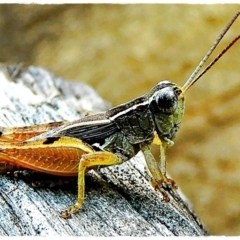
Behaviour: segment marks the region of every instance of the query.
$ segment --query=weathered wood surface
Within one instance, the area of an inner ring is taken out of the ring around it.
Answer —
[[[161,202],[162,196],[149,185],[149,175],[146,169],[144,160],[140,152],[136,157],[121,165],[104,168],[97,172],[93,171],[88,172],[86,178],[86,193],[84,205],[81,210],[70,219],[66,220],[60,217],[59,212],[76,201],[76,180],[69,185],[58,185],[54,187],[33,187],[30,183],[19,178],[15,178],[11,175],[1,175],[0,180],[0,236],[7,236],[37,236],[54,236],[59,235],[64,236],[154,236],[161,235],[165,236],[186,235],[190,236],[209,235],[206,231],[183,196],[179,196],[180,191],[176,192],[170,192],[171,199],[170,203]],[[11,66],[0,65],[0,126],[22,126],[64,120],[71,121],[81,117],[88,112],[97,112],[105,110],[110,106],[99,97],[95,91],[81,83],[64,80],[43,69],[34,67],[23,68],[19,65]]]

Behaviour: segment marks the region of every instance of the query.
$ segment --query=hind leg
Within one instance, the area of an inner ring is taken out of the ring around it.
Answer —
[[[109,152],[105,152],[101,151],[99,152],[95,152],[87,154],[82,155],[79,165],[78,170],[78,197],[77,202],[73,205],[64,210],[61,214],[63,218],[68,218],[72,212],[73,213],[74,213],[78,211],[81,207],[84,201],[85,185],[85,173],[86,169],[95,166],[104,166],[120,164],[124,161],[122,156]]]

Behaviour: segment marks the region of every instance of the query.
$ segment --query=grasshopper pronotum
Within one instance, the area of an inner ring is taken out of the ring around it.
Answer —
[[[106,166],[120,164],[130,159],[140,151],[142,151],[146,161],[149,170],[152,176],[152,184],[155,189],[161,192],[165,201],[169,201],[169,197],[162,187],[163,183],[177,189],[175,182],[167,177],[166,172],[166,166],[165,151],[167,147],[173,145],[173,140],[179,129],[185,109],[184,98],[186,91],[210,69],[220,58],[240,37],[239,35],[198,75],[201,68],[228,30],[240,14],[238,11],[216,40],[215,42],[186,82],[182,88],[169,81],[161,81],[146,94],[131,101],[112,108],[105,112],[84,117],[76,121],[38,125],[34,126],[17,128],[0,128],[0,157],[1,171],[6,172],[15,168],[16,166],[24,169],[28,169],[59,176],[78,176],[78,198],[76,203],[62,212],[62,217],[68,217],[69,214],[77,212],[82,205],[84,200],[85,185],[84,180],[87,169],[99,166]],[[160,146],[160,159],[155,159],[152,154],[150,147],[152,143]]]

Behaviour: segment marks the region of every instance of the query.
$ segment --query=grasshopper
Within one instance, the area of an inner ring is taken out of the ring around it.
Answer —
[[[174,144],[173,140],[179,129],[184,114],[185,106],[184,98],[186,91],[208,71],[223,55],[227,51],[239,40],[240,34],[200,73],[199,72],[202,67],[236,19],[240,14],[239,10],[224,29],[186,82],[182,88],[167,80],[161,81],[146,94],[121,105],[112,108],[105,112],[100,113],[87,116],[73,122],[59,122],[26,127],[10,128],[0,128],[0,174],[14,169],[17,167],[59,176],[78,176],[78,197],[76,203],[65,210],[61,213],[62,217],[66,218],[80,209],[84,201],[85,183],[85,175],[86,171],[93,168],[120,164],[131,159],[141,150],[152,178],[151,185],[163,195],[163,200],[167,202],[171,199],[164,190],[164,185],[177,189],[175,182],[166,176],[166,163],[165,152],[168,147]],[[151,152],[151,143],[158,145],[160,149],[160,158],[156,160]]]

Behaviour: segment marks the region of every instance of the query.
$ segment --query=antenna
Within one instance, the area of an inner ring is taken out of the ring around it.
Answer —
[[[197,81],[217,62],[240,38],[240,35],[239,35],[235,38],[233,40],[225,49],[221,51],[219,55],[212,61],[210,63],[196,78],[196,74],[197,75],[204,64],[208,59],[217,46],[220,42],[224,36],[228,31],[232,25],[236,20],[240,14],[240,11],[238,11],[229,22],[223,30],[219,35],[215,41],[212,46],[207,52],[196,68],[185,83],[183,87],[182,88],[183,93],[184,93]]]

